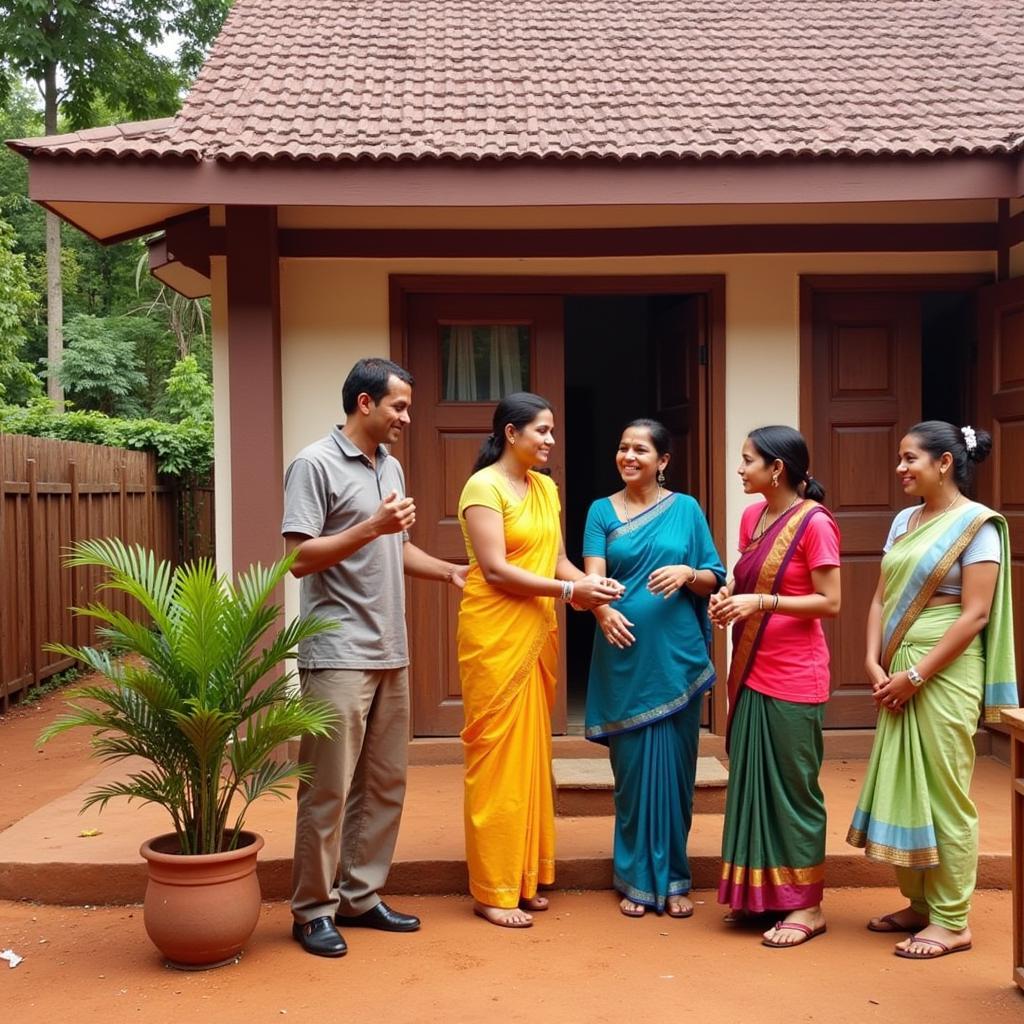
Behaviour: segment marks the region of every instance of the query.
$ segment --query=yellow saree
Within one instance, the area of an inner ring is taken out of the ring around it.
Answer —
[[[464,509],[478,505],[496,510],[503,519],[507,561],[537,575],[554,576],[560,539],[558,493],[552,480],[531,471],[527,494],[520,502],[493,465],[474,474],[465,485],[458,508],[471,565],[460,607],[457,643],[465,721],[462,737],[465,761],[465,829],[470,891],[480,903],[508,909],[535,895],[538,885],[554,882],[554,823],[551,772],[551,711],[555,693],[558,651],[554,599],[511,595],[487,583],[476,563],[465,527]]]

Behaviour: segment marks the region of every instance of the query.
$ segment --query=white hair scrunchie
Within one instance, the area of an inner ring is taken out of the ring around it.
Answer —
[[[965,447],[969,453],[974,451],[977,447],[977,438],[975,430],[970,426],[965,426],[960,429],[963,435]]]

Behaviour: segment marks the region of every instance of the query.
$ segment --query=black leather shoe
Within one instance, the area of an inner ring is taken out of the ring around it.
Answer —
[[[292,935],[307,953],[327,957],[341,957],[347,953],[347,945],[329,917],[322,916],[304,924],[293,922]]]
[[[357,916],[344,916],[339,914],[335,916],[335,923],[343,927],[362,927],[394,932],[411,932],[420,928],[420,918],[414,916],[400,913],[390,908],[382,901],[369,911]]]

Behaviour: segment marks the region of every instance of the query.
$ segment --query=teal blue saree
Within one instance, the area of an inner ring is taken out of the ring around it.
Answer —
[[[614,606],[632,623],[636,643],[621,650],[610,645],[599,630],[595,633],[586,704],[586,738],[608,746],[615,779],[614,887],[636,902],[662,911],[667,897],[688,893],[692,881],[686,850],[691,820],[702,695],[713,685],[716,676],[709,656],[710,630],[705,601],[684,588],[666,599],[646,590],[650,572],[665,565],[685,564],[696,569],[711,569],[721,584],[726,575],[699,504],[687,494],[671,494],[627,523],[620,521],[607,497],[594,502],[587,517],[583,556],[605,558],[607,574],[625,585],[626,593]]]

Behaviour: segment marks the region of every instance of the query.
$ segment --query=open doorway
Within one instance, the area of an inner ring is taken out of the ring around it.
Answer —
[[[565,362],[566,546],[570,558],[581,566],[583,530],[590,502],[622,487],[613,459],[624,424],[640,416],[661,419],[673,434],[674,445],[666,486],[694,494],[707,508],[700,481],[707,479],[707,468],[699,463],[706,457],[696,419],[701,415],[702,369],[706,361],[706,301],[704,295],[586,295],[566,297],[564,311]],[[567,731],[582,734],[587,680],[595,625],[592,615],[572,613],[566,620]]]

